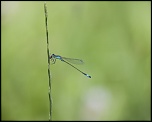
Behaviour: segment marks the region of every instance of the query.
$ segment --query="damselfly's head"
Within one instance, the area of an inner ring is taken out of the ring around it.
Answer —
[[[50,59],[54,58],[55,56],[55,54],[52,54],[50,57]]]

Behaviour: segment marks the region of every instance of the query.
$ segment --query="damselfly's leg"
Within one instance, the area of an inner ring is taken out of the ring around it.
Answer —
[[[55,58],[51,58],[52,65],[53,64],[55,64],[56,60]]]

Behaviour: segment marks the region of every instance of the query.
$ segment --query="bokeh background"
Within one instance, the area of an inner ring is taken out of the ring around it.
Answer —
[[[52,100],[53,98],[52,120],[151,120],[151,82],[150,69],[151,31],[151,2],[48,2],[47,1],[50,51],[53,53],[66,57],[83,59],[86,64],[75,66],[93,77],[90,79],[86,77],[73,68],[58,60],[55,65],[51,65],[52,85]],[[48,84],[46,40],[44,8],[44,2],[1,2],[1,60],[2,69],[1,70],[1,110],[2,120],[49,120],[49,115]]]

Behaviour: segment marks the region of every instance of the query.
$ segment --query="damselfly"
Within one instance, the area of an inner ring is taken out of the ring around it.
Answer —
[[[68,64],[83,74],[89,78],[91,78],[91,76],[83,72],[71,64],[69,64],[71,63],[76,64],[83,64],[84,62],[82,60],[78,59],[68,58],[57,55],[53,54],[50,56],[50,58],[54,65],[56,61],[56,59],[58,59]],[[69,63],[69,62],[70,62],[70,63]]]

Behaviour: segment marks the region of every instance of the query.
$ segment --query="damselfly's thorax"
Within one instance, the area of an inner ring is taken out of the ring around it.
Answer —
[[[62,60],[60,61],[63,61],[62,57],[58,55],[52,54],[50,57],[50,59],[54,65],[56,61],[56,59]]]

